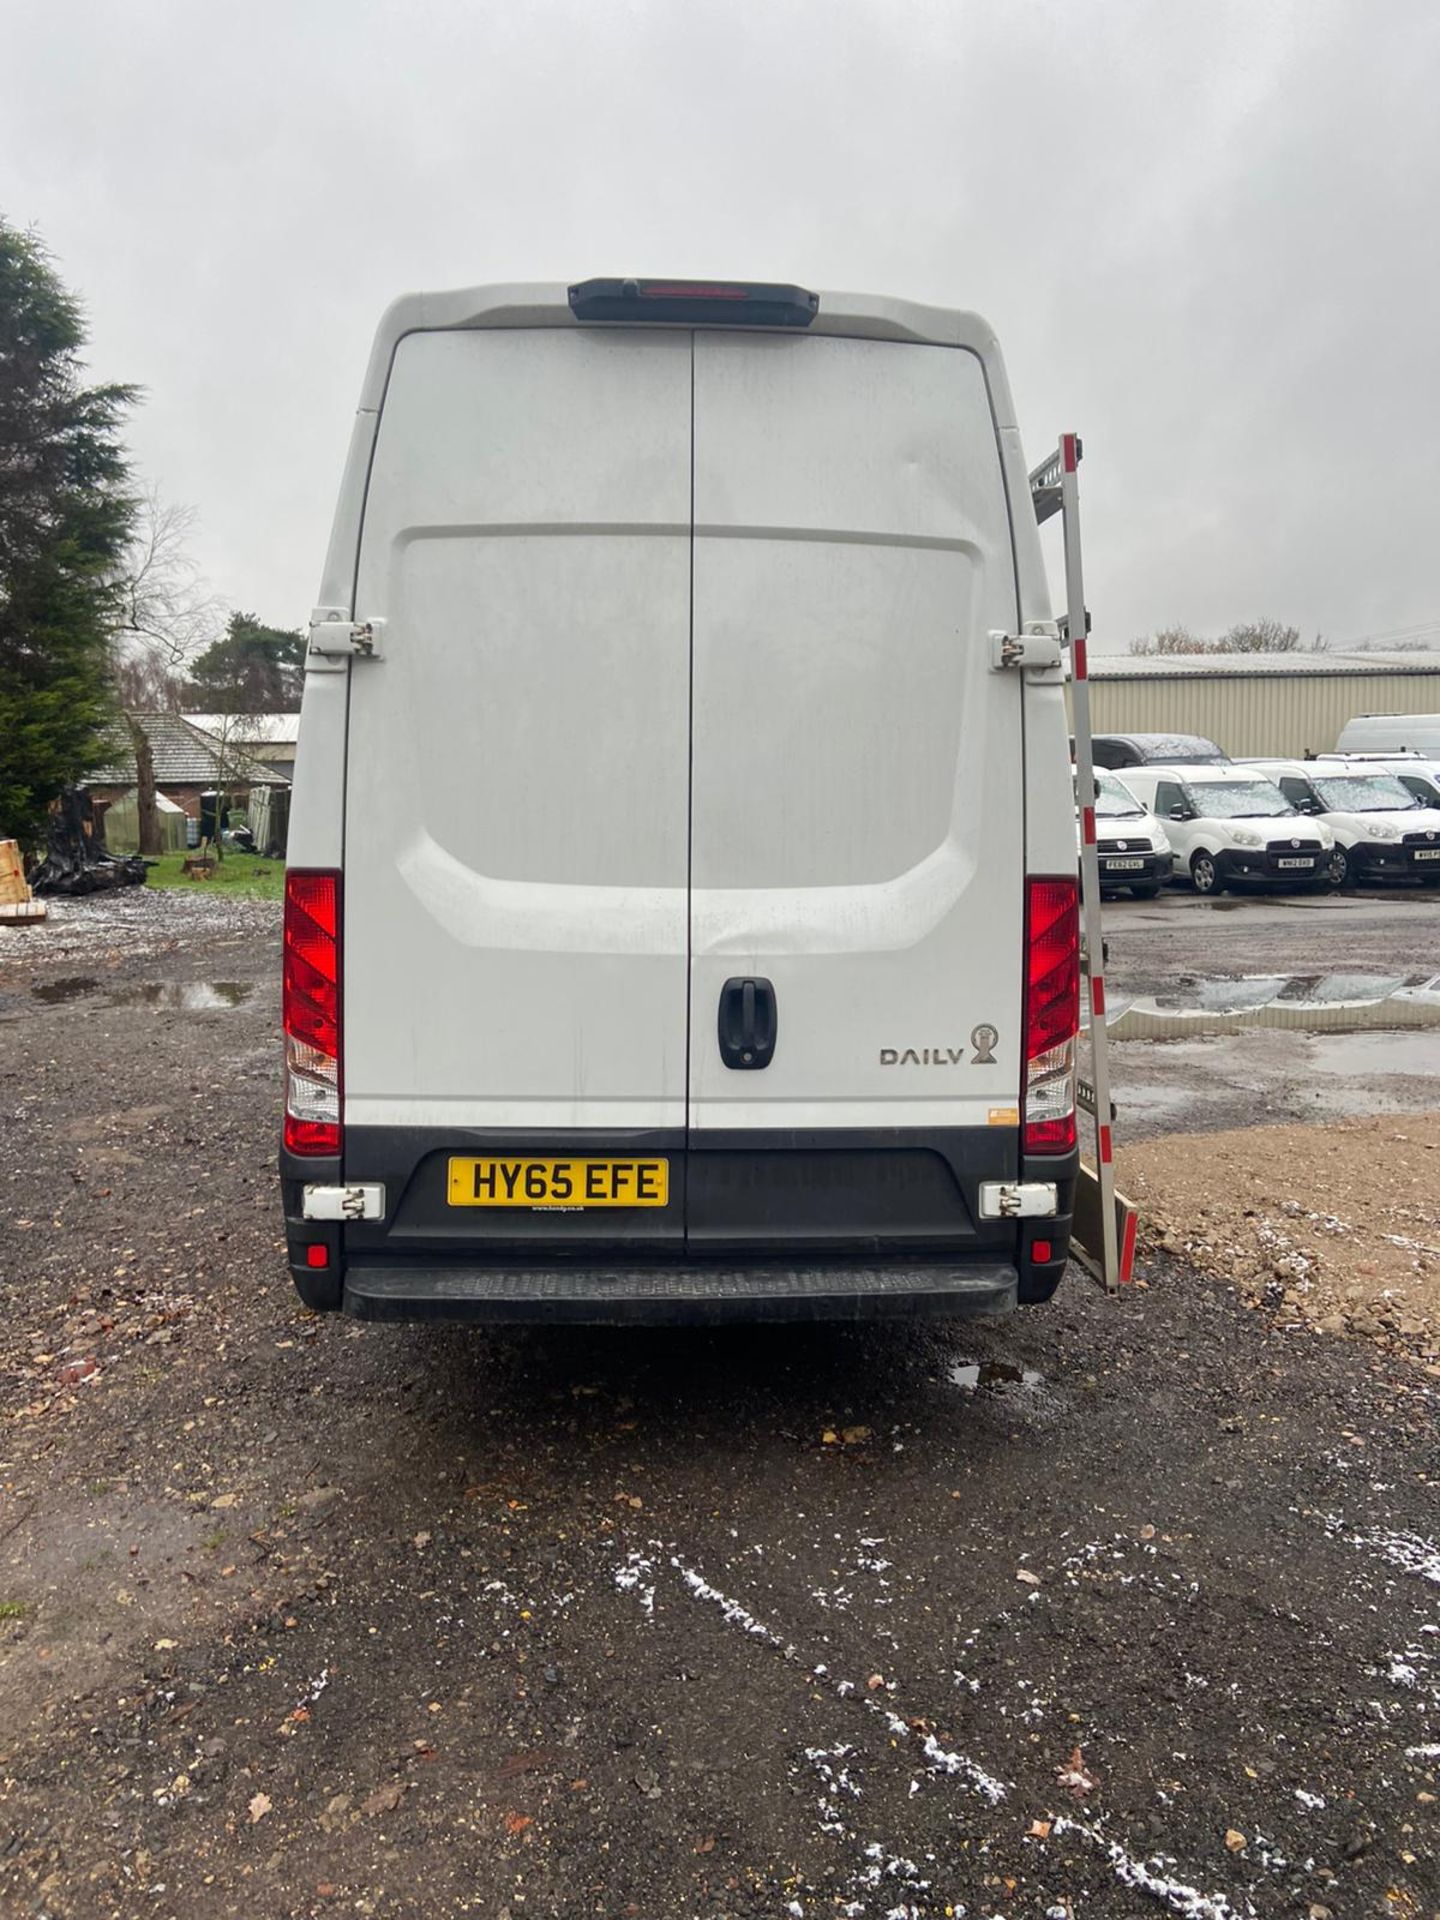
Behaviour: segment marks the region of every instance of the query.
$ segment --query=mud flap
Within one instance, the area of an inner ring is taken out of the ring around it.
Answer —
[[[1101,1283],[1106,1285],[1104,1220],[1101,1182],[1094,1168],[1082,1160],[1075,1190],[1074,1219],[1071,1252]],[[1114,1243],[1118,1250],[1117,1272],[1114,1285],[1124,1285],[1132,1282],[1139,1209],[1119,1191],[1112,1191]]]

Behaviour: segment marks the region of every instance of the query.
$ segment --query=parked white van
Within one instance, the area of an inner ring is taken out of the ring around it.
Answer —
[[[1424,806],[1394,774],[1369,767],[1356,770],[1331,767],[1324,763],[1256,759],[1243,763],[1266,773],[1301,814],[1324,821],[1334,835],[1335,845],[1330,864],[1330,879],[1336,886],[1393,878],[1416,878],[1440,885],[1440,811]]]
[[[365,1316],[600,1321],[992,1313],[1051,1294],[1067,1260],[1077,1163],[1073,1058],[1079,1013],[1077,875],[1062,676],[1014,411],[995,337],[974,315],[785,287],[611,280],[406,296],[381,321],[361,399],[308,651],[290,834],[285,941],[286,1106],[281,1167],[291,1273],[309,1305]]]
[[[1309,768],[1324,768],[1352,772],[1380,771],[1395,776],[1411,795],[1427,807],[1440,808],[1440,761],[1430,760],[1414,753],[1369,753],[1348,755],[1322,752],[1304,763]]]
[[[1164,821],[1175,850],[1177,872],[1186,872],[1197,893],[1212,894],[1235,884],[1311,890],[1327,885],[1334,840],[1327,825],[1301,817],[1272,779],[1261,772],[1233,765],[1126,768],[1125,780],[1137,797]]]
[[[1141,899],[1154,899],[1173,874],[1174,856],[1165,827],[1155,815],[1149,812],[1116,774],[1096,768],[1096,852],[1102,895],[1124,890]]]
[[[1410,751],[1440,761],[1440,713],[1415,714],[1363,715],[1353,718],[1344,725],[1337,739],[1336,750],[1346,752],[1375,752]]]

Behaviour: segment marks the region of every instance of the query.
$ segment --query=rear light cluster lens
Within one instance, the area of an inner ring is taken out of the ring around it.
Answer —
[[[1026,905],[1025,1076],[1022,1137],[1023,1151],[1030,1153],[1063,1153],[1076,1145],[1075,1080],[1075,1049],[1079,1026],[1079,937],[1078,882],[1074,877],[1032,878],[1027,879]]]
[[[335,1156],[341,1152],[340,1023],[340,882],[338,872],[290,870],[286,879],[283,948],[283,1023],[286,1047],[285,1145],[292,1153]]]

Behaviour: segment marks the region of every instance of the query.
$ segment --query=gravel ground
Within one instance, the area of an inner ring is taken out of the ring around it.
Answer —
[[[542,1333],[366,1327],[304,1315],[284,1273],[274,1176],[278,915],[273,907],[136,898],[81,904],[0,950],[5,1429],[0,1524],[0,1913],[58,1916],[544,1915],[1055,1919],[1059,1916],[1439,1915],[1440,1708],[1437,1383],[1403,1357],[1248,1306],[1220,1279],[1161,1252],[1121,1302],[1072,1277],[1053,1304],[989,1328]],[[1246,953],[1246,915],[1214,919],[1180,898],[1116,914],[1112,981],[1172,980],[1189,951],[1262,971],[1292,918],[1265,905]],[[1435,911],[1386,906],[1302,922],[1305,954],[1391,970],[1411,910],[1417,948],[1434,941]]]

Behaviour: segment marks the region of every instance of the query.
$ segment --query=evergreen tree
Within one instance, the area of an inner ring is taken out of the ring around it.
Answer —
[[[231,615],[225,634],[196,657],[190,670],[194,702],[204,710],[236,715],[299,710],[307,637],[298,630],[284,630],[265,625],[251,614],[236,611]]]
[[[118,427],[135,388],[82,385],[83,315],[78,301],[62,284],[41,241],[0,219],[0,830],[32,844],[41,836],[49,802],[98,760],[113,712],[107,665],[117,570],[127,542],[134,509]]]

